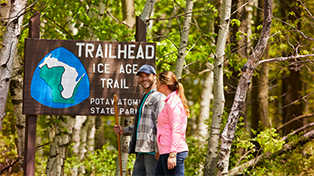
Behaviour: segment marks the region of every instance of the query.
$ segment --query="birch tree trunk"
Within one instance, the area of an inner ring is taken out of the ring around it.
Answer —
[[[188,43],[189,30],[190,30],[192,16],[193,4],[193,0],[186,0],[186,5],[183,25],[181,33],[181,38],[179,47],[178,51],[178,55],[177,59],[176,64],[175,74],[178,80],[180,80],[182,75],[182,72],[186,54],[186,50]]]
[[[14,58],[17,51],[17,47],[21,30],[22,23],[27,2],[27,0],[14,0],[16,1],[11,1],[11,5],[9,19],[7,25],[6,30],[4,34],[2,46],[0,54],[0,93],[1,91],[0,98],[0,132],[2,129],[2,125],[3,119],[5,115],[5,107],[7,99],[7,96],[11,79]]]
[[[68,147],[70,145],[73,128],[75,123],[75,119],[71,116],[59,116],[60,119],[62,119],[60,123],[56,128],[56,133],[53,141],[50,148],[49,157],[46,168],[46,175],[49,176],[63,176],[64,174],[63,172],[65,160],[67,155]],[[62,126],[68,131],[62,131],[62,128],[59,127]],[[66,122],[64,122],[64,119],[66,119]]]
[[[203,136],[206,139],[199,139],[205,144],[209,136],[208,127],[205,123],[204,124],[205,120],[209,119],[210,107],[210,103],[214,96],[213,93],[213,70],[214,66],[210,63],[206,64],[208,71],[205,76],[204,84],[203,85],[201,98],[200,107],[200,113],[199,111],[200,117],[198,126],[199,128],[199,135]],[[211,46],[215,46],[215,41],[214,37],[211,36],[212,33],[214,33],[214,19],[209,19],[209,25],[208,23],[209,29],[209,34],[211,37],[211,42],[212,40]],[[210,57],[214,57],[213,53]]]
[[[134,0],[122,0],[122,6],[123,16],[123,20],[132,30],[134,27],[136,22],[135,13]]]
[[[72,135],[72,142],[74,143],[73,148],[73,154],[77,156],[79,161],[81,159],[78,155],[79,155],[80,151],[80,147],[81,135],[82,132],[81,131],[83,125],[87,118],[87,116],[76,116],[75,121],[74,127]],[[77,168],[73,168],[74,171],[73,175],[76,176],[80,173],[82,169]]]
[[[129,175],[132,173],[128,173],[125,171],[127,171],[128,153],[129,145],[131,138],[132,137],[128,136],[120,135],[121,153],[122,171],[123,176]],[[119,121],[121,126],[125,127],[134,125],[134,116],[123,116],[118,119],[120,119]],[[120,169],[119,162],[119,158],[117,158],[116,165],[116,169],[115,176],[120,176]]]
[[[259,60],[262,56],[262,55],[266,48],[270,32],[271,25],[272,9],[272,0],[264,0],[264,19],[263,26],[259,41],[257,45],[252,53],[249,57],[245,65],[241,69],[242,73],[237,89],[234,102],[230,113],[225,127],[223,132],[221,136],[221,143],[219,155],[219,161],[217,167],[218,168],[217,175],[227,175],[228,171],[229,158],[231,149],[231,146],[234,139],[235,133],[236,128],[239,117],[242,115],[242,111],[245,104],[246,96],[255,68],[258,66]]]
[[[25,123],[26,119],[25,115],[22,114],[23,91],[23,82],[22,71],[20,61],[21,63],[21,58],[17,53],[14,59],[13,70],[11,84],[10,83],[10,88],[11,100],[14,107],[14,115],[16,120],[17,136],[17,146],[19,162],[19,169],[22,173],[23,170],[24,162],[24,153],[25,133]]]
[[[143,10],[140,16],[139,17],[140,19],[148,25],[149,19],[154,9],[154,7],[156,0],[146,0],[146,2]]]
[[[205,78],[202,90],[200,106],[200,110],[199,115],[200,117],[198,127],[198,136],[200,136],[199,140],[200,139],[202,142],[206,142],[200,138],[204,137],[206,140],[209,136],[209,135],[207,127],[209,127],[205,124],[205,120],[206,120],[209,118],[210,106],[211,99],[213,99],[212,88],[213,90],[213,72],[211,67],[206,73]]]
[[[222,11],[220,23],[220,28],[218,34],[217,44],[215,56],[214,67],[214,95],[213,110],[213,114],[211,126],[210,131],[210,136],[208,142],[208,148],[205,163],[204,176],[211,175],[215,175],[216,171],[217,160],[217,156],[219,143],[219,136],[220,132],[221,120],[223,114],[223,110],[225,101],[224,97],[223,80],[223,71],[224,55],[225,55],[224,51],[229,29],[231,9],[231,0],[223,0],[222,5]]]
[[[1,19],[0,24],[3,29],[4,28],[8,25],[7,24],[9,18],[8,18],[10,13],[11,1],[6,1],[8,2],[1,2],[0,15],[1,18],[0,21]],[[2,33],[2,29],[0,32]],[[4,34],[1,35],[4,36]]]
[[[21,66],[20,61],[21,63],[21,56],[17,54],[17,51],[13,52],[16,53],[14,58],[13,65],[13,69],[12,78],[10,86],[11,100],[14,107],[14,115],[16,120],[17,138],[18,161],[19,163],[19,171],[21,172],[23,171],[24,161],[24,153],[25,131],[25,122],[26,120],[25,115],[22,114],[23,90],[23,80]],[[7,24],[11,5],[11,1],[9,1],[1,4],[0,12],[1,22],[1,28],[5,27]]]

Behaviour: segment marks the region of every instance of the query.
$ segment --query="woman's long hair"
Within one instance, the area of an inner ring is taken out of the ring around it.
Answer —
[[[173,72],[169,71],[164,71],[160,73],[159,73],[158,77],[158,81],[160,81],[160,83],[167,85],[168,88],[172,91],[177,91],[179,96],[180,97],[182,102],[185,109],[186,115],[189,116],[189,112],[187,102],[187,100],[184,93],[184,89],[182,84],[178,82],[178,81],[175,74]]]

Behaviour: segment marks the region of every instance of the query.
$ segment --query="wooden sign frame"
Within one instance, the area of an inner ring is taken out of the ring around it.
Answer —
[[[115,116],[114,103],[114,94],[117,95],[119,109],[118,112],[120,116],[135,116],[143,91],[138,82],[136,74],[141,65],[148,64],[155,67],[155,55],[156,47],[155,43],[137,42],[117,42],[95,41],[55,40],[51,40],[32,38],[27,38],[25,42],[24,96],[23,107],[23,114],[48,115],[90,115]]]

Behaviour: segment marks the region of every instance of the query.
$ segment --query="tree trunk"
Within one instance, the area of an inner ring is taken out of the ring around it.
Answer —
[[[242,114],[243,107],[245,106],[246,95],[255,69],[258,64],[261,57],[266,48],[270,32],[271,25],[272,9],[272,0],[265,0],[264,11],[264,21],[262,30],[259,41],[253,52],[249,57],[245,65],[241,69],[242,73],[237,89],[234,102],[230,113],[225,127],[221,136],[221,143],[219,155],[219,161],[217,166],[218,170],[217,175],[227,175],[228,171],[229,158],[231,149],[231,146],[235,136],[235,132],[237,124],[239,118]]]
[[[121,153],[122,170],[123,176],[131,174],[132,173],[127,173],[127,166],[128,158],[129,154],[128,153],[129,145],[131,138],[132,137],[128,136],[120,135]],[[134,124],[134,116],[122,116],[119,124],[124,127],[131,126],[135,125]],[[120,173],[119,168],[120,170],[119,161],[117,157],[116,167],[116,171],[115,175],[117,176],[121,175],[118,173]]]
[[[87,116],[76,116],[75,121],[74,127],[72,135],[72,142],[74,143],[73,148],[73,153],[76,157],[77,155],[78,160],[79,160],[83,159],[79,157],[80,150],[81,140],[81,136],[82,132],[81,130],[83,126],[84,123],[86,122]],[[84,169],[80,168],[73,168],[74,172],[73,175],[76,176],[80,174],[80,172]]]
[[[14,58],[13,70],[11,84],[10,83],[10,88],[11,100],[14,107],[14,115],[16,120],[17,136],[17,146],[19,162],[19,169],[22,173],[23,170],[24,162],[24,155],[25,135],[25,128],[26,116],[22,114],[23,91],[23,82],[22,71],[20,61],[21,63],[21,58],[22,57],[17,54]]]
[[[252,109],[252,121],[251,128],[255,130],[257,130],[257,134],[262,130],[264,130],[261,128],[269,128],[271,123],[268,119],[268,65],[266,62],[265,64],[261,64],[260,68],[257,70],[258,76],[254,76],[252,80]],[[258,126],[261,121],[261,127]],[[265,55],[269,55],[266,52]]]
[[[79,135],[79,140],[78,142],[76,138],[75,145],[75,152],[73,153],[77,154],[79,160],[83,160],[88,153],[90,152],[94,152],[95,131],[95,116],[76,116],[75,129],[76,137],[77,139]],[[80,175],[83,171],[84,173],[84,166],[80,167],[82,168],[78,168],[78,172],[76,172]]]
[[[135,15],[134,0],[122,0],[122,7],[123,17],[123,21],[132,29],[134,28],[136,21]]]
[[[301,78],[301,73],[300,64],[291,60],[290,63],[294,62],[296,64],[289,64],[289,71],[285,71],[283,74],[283,78],[282,93],[284,95],[282,98],[282,103],[283,107],[282,112],[282,122],[285,123],[298,116],[302,114],[303,106],[302,108],[302,103],[298,103],[290,104],[302,97],[301,93],[303,88],[302,87],[303,84]],[[284,0],[280,2],[281,8],[282,18],[293,23],[297,29],[301,29],[301,22],[299,21],[301,14],[301,7],[300,9],[301,4],[292,0]],[[296,121],[288,125],[283,129],[283,136],[289,133],[293,130],[299,128],[304,125],[302,121]],[[296,55],[297,50],[290,53],[283,53],[284,56]],[[296,41],[300,41],[300,35],[296,35],[295,38]],[[294,15],[290,15],[293,11]],[[295,49],[299,46],[294,46]],[[300,45],[298,42],[296,45]],[[294,43],[290,44],[293,45]]]
[[[96,116],[96,121],[95,125],[96,131],[96,142],[95,147],[96,151],[98,149],[102,149],[104,144],[105,144],[104,132],[103,121],[103,117],[101,116]]]
[[[257,134],[266,127],[266,128],[270,127],[270,122],[268,119],[268,64],[266,63],[261,65],[259,69],[257,69],[258,76],[253,76],[252,81],[252,89],[251,93],[252,97],[251,96],[252,104],[252,111],[251,128],[257,131],[256,135]],[[262,21],[261,21],[263,16],[262,12],[259,10],[256,12],[258,13],[255,26],[256,30],[259,25],[262,25]],[[267,58],[269,57],[268,52],[268,46],[262,57]],[[258,0],[258,7],[262,7],[263,9],[263,2],[262,0]],[[259,129],[259,124],[261,121],[261,126]]]
[[[8,25],[7,24],[9,17],[8,19],[10,12],[9,14],[11,6],[11,1],[6,1],[2,2],[1,0],[0,16],[1,17],[0,22],[1,27],[4,28]],[[4,34],[2,34],[2,30],[0,31],[2,35],[0,36],[4,36]]]
[[[217,156],[219,143],[219,136],[220,132],[221,120],[223,114],[223,110],[225,101],[224,97],[223,80],[223,66],[225,54],[224,51],[228,34],[230,21],[231,7],[231,0],[223,0],[222,5],[222,9],[221,13],[220,28],[218,34],[217,44],[216,49],[214,65],[214,95],[213,110],[213,114],[210,131],[210,136],[208,142],[208,148],[206,157],[205,164],[204,176],[211,175],[216,175]]]
[[[184,63],[186,54],[186,49],[188,45],[188,40],[189,32],[191,24],[192,15],[193,5],[193,0],[186,0],[185,16],[182,29],[181,34],[180,44],[179,46],[177,59],[176,64],[175,74],[179,81],[181,79],[183,68]]]
[[[209,71],[205,73],[205,78],[202,90],[201,100],[200,104],[200,108],[199,117],[200,115],[198,127],[199,131],[198,134],[204,137],[206,139],[199,139],[205,144],[209,136],[209,133],[208,126],[204,124],[205,120],[209,119],[210,107],[210,103],[213,98],[214,98],[213,91],[213,70],[214,66],[212,64],[208,63],[206,65],[208,70]],[[211,42],[212,40],[211,46],[215,46],[215,39],[210,35],[215,32],[214,31],[214,19],[210,18],[208,22],[209,29],[208,32],[211,37]],[[214,57],[214,53],[213,55],[212,53],[210,57]]]
[[[290,65],[289,68],[289,72],[284,72],[283,82],[282,89],[282,93],[285,95],[282,97],[283,111],[283,123],[285,123],[298,116],[302,115],[302,103],[297,103],[291,104],[291,102],[293,102],[297,100],[303,96],[299,93],[302,92],[302,84],[303,84],[301,80],[300,70],[298,70],[300,65],[296,64],[294,65]],[[285,126],[283,129],[283,135],[285,135],[289,133],[293,130],[294,130],[303,126],[303,122],[301,121],[295,121],[295,122]]]
[[[6,29],[5,33],[4,33],[2,46],[0,54],[0,93],[1,91],[0,98],[0,132],[2,129],[2,125],[3,119],[5,115],[5,107],[7,99],[7,94],[8,94],[11,77],[13,70],[13,62],[15,55],[17,51],[17,47],[21,30],[22,23],[27,2],[27,0],[14,0],[16,1],[11,1],[11,5],[9,18]]]
[[[211,70],[205,73],[205,78],[202,90],[200,106],[199,118],[198,131],[198,135],[196,136],[201,136],[198,138],[202,141],[200,142],[205,142],[205,141],[209,136],[208,130],[208,126],[204,123],[208,118],[209,120],[210,104],[212,98],[213,100],[213,95],[212,91],[213,87],[213,71]],[[206,139],[201,139],[204,137]]]
[[[63,172],[65,160],[67,155],[68,146],[70,145],[72,132],[75,122],[75,118],[74,118],[70,116],[60,116],[58,117],[62,120],[61,121],[58,127],[57,125],[56,132],[56,134],[50,148],[49,157],[46,168],[46,175],[49,176],[63,176],[64,174]],[[59,127],[62,126],[68,131],[62,131],[62,128]],[[66,122],[63,121],[66,119]]]
[[[139,17],[140,19],[148,25],[149,21],[149,19],[154,9],[154,7],[156,0],[146,0],[146,2],[143,10],[140,16]]]

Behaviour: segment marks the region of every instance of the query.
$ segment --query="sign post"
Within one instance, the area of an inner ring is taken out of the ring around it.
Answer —
[[[31,176],[35,175],[35,156],[36,138],[36,134],[37,116],[32,114],[26,114],[25,140],[24,155],[24,164],[23,168],[24,172],[24,176]],[[40,30],[40,14],[41,13],[37,12],[29,19],[30,30],[29,28],[29,37],[32,38],[39,38]]]

